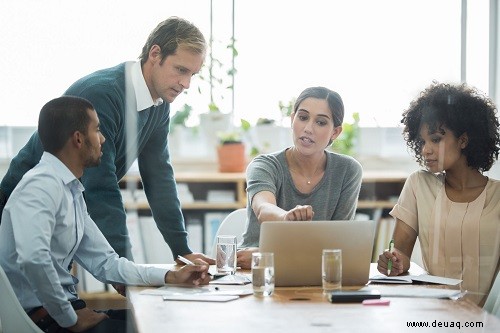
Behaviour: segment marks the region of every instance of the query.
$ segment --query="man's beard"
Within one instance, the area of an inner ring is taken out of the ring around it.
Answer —
[[[85,144],[88,149],[87,151],[93,153],[87,155],[86,158],[84,165],[85,168],[94,167],[98,166],[100,164],[101,160],[101,154],[100,150],[99,153],[96,148],[92,146],[90,142],[87,140],[85,140]]]

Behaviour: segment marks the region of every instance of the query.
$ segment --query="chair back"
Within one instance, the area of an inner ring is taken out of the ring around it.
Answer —
[[[0,265],[0,293],[1,297],[0,304],[0,314],[1,328],[3,333],[43,333],[43,331],[37,326],[34,323],[24,310],[18,300],[5,272]]]
[[[497,273],[497,275],[494,282],[483,308],[490,313],[500,318],[500,273]]]
[[[241,208],[232,212],[222,221],[217,230],[213,244],[213,257],[216,258],[216,246],[217,248],[216,240],[218,235],[233,235],[237,236],[237,241],[238,245],[241,242],[243,233],[244,233],[246,224],[246,208]]]

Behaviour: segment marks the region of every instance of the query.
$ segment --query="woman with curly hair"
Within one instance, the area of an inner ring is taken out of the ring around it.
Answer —
[[[500,236],[500,181],[489,178],[482,173],[489,170],[498,156],[500,148],[499,124],[494,103],[475,89],[464,84],[458,85],[433,83],[414,100],[403,114],[404,138],[420,165],[427,169],[414,172],[407,180],[397,203],[389,214],[397,220],[393,236],[395,247],[393,252],[386,251],[379,256],[378,269],[381,273],[394,276],[408,272],[410,258],[418,235],[425,269],[433,275],[462,279],[462,289],[468,291],[474,301],[482,306],[499,270]],[[392,270],[388,271],[388,261],[392,260]]]

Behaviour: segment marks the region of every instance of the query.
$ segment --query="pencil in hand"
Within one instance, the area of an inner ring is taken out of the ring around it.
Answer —
[[[387,276],[389,276],[391,273],[392,268],[393,264],[392,259],[389,259],[388,264],[387,272]],[[394,250],[394,241],[392,238],[389,244],[389,253],[390,251],[391,255]]]

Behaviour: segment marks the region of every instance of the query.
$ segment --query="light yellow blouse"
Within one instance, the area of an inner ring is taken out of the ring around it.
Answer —
[[[407,179],[397,204],[390,213],[393,217],[401,220],[416,231],[420,241],[424,265],[426,270],[433,275],[462,279],[462,289],[468,291],[473,301],[482,304],[491,287],[493,281],[499,269],[500,259],[500,181],[489,179],[482,193],[473,202],[465,203],[452,202],[446,195],[443,175],[437,175],[422,170],[414,173]]]

